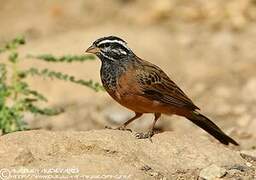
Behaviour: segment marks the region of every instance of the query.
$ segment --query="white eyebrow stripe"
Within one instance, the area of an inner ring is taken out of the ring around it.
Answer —
[[[127,54],[126,51],[123,50],[119,48],[118,50],[116,49],[111,50],[117,53],[121,52],[119,53],[126,55]]]
[[[118,40],[111,40],[105,39],[107,40],[104,40],[98,43],[98,46],[105,43],[111,43],[115,42],[120,44],[127,48],[128,49],[129,49],[126,44],[125,42]]]
[[[103,53],[101,51],[101,55],[108,59],[112,60],[110,61],[114,61],[116,60],[112,58],[108,56],[107,56]]]

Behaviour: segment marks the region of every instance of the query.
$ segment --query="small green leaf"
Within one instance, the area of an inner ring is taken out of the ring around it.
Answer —
[[[16,37],[13,41],[13,43],[21,45],[24,45],[26,43],[25,40],[24,36],[20,36]]]
[[[18,54],[17,52],[13,52],[9,55],[9,59],[12,63],[16,63],[17,62]]]
[[[50,54],[41,54],[43,55],[38,55],[36,56],[32,55],[28,55],[27,57],[45,61],[50,62],[65,62],[70,63],[75,61],[79,62],[83,62],[89,60],[95,60],[95,56],[91,55],[66,55],[58,57],[54,56]]]
[[[57,115],[63,112],[65,110],[61,109],[56,109],[44,108],[40,108],[32,104],[30,104],[27,108],[31,113],[35,114],[39,114],[43,115],[52,116]]]
[[[40,93],[34,90],[28,90],[29,94],[33,95],[34,96],[40,100],[47,102],[48,101],[46,97]]]

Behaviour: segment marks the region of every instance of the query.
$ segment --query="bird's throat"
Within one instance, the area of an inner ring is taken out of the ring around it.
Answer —
[[[116,89],[118,82],[118,80],[120,76],[123,72],[125,72],[126,67],[122,65],[121,66],[118,62],[102,61],[101,70],[100,69],[101,78],[103,86],[107,89],[114,90]]]

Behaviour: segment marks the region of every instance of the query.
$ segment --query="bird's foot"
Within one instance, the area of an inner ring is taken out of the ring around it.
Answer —
[[[132,132],[132,130],[127,128],[126,127],[122,125],[122,126],[116,128],[108,127],[110,126],[105,126],[106,129],[119,130],[125,131],[129,131]]]
[[[139,132],[135,134],[135,137],[138,139],[147,139],[147,138],[152,142],[151,136],[152,137],[154,135],[154,131],[152,130],[149,131],[145,133],[143,132]]]
[[[126,127],[122,125],[123,126],[120,126],[117,128],[114,129],[116,130],[128,131],[132,132],[132,130],[127,128]]]
[[[109,126],[105,126],[105,129],[115,129]]]

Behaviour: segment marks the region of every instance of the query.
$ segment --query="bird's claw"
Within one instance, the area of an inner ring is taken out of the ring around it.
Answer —
[[[113,128],[109,126],[105,126],[105,129],[113,129]]]
[[[132,132],[132,130],[127,128],[123,126],[119,126],[121,127],[116,128],[116,130],[128,131]]]
[[[119,130],[124,131],[128,131],[132,132],[132,130],[127,128],[123,126],[117,127],[119,128],[114,128],[107,126],[105,126],[106,129]]]
[[[152,137],[154,135],[154,131],[150,130],[152,131],[145,132],[147,133],[140,132],[136,133],[135,136],[137,139],[147,139],[147,138],[152,142],[151,136]]]

